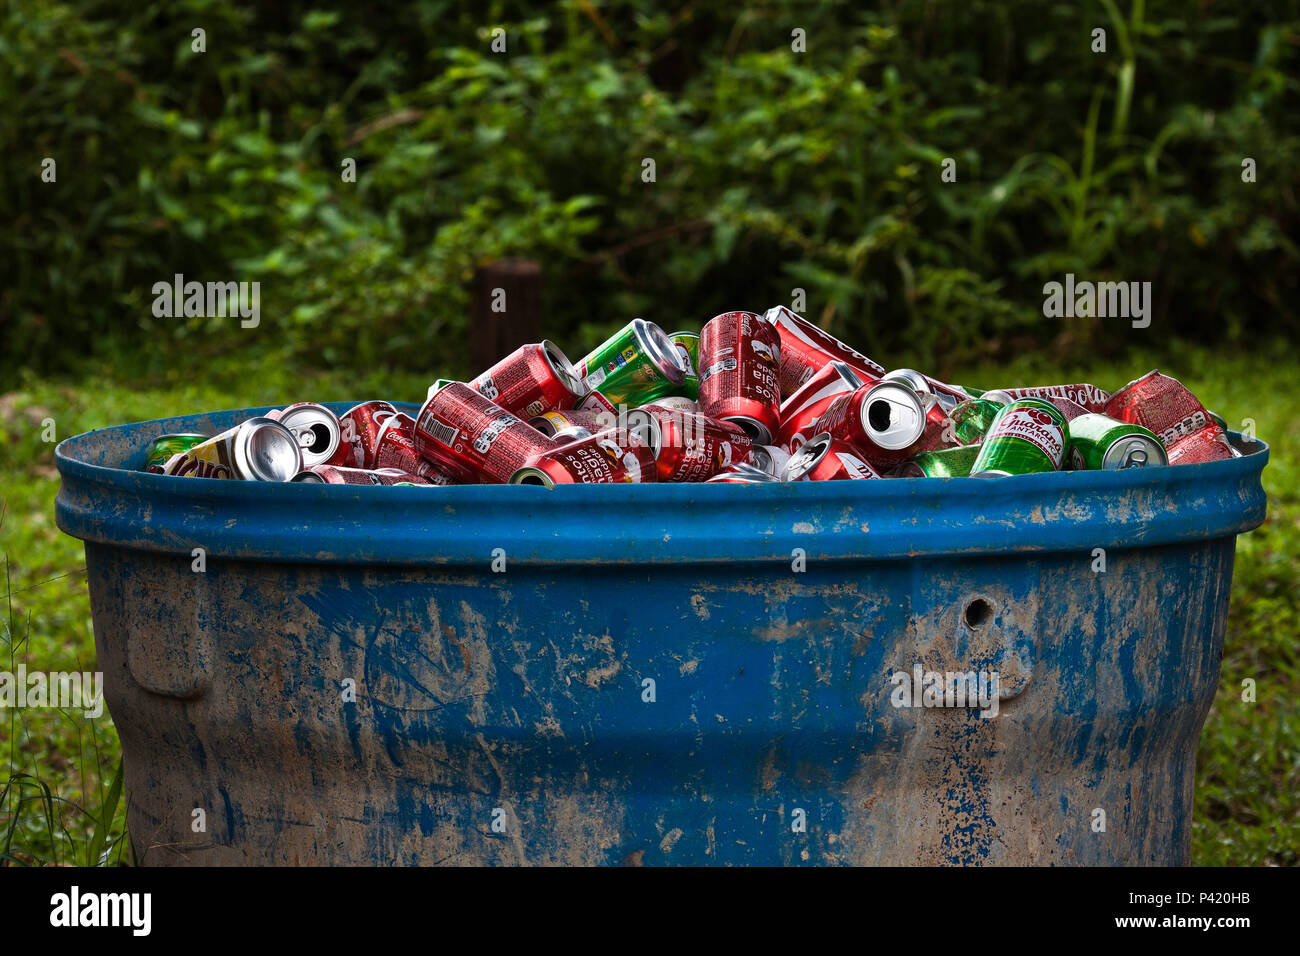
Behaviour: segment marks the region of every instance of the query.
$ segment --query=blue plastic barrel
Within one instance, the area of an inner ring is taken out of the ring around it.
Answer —
[[[120,426],[77,436],[59,445],[58,526],[84,541],[99,664],[124,752],[130,838],[143,864],[583,864],[1179,864],[1188,862],[1196,742],[1217,685],[1236,536],[1263,522],[1266,445],[1239,443],[1246,457],[1200,465],[1008,478],[738,485],[376,487],[248,483],[142,474],[148,443],[161,432],[216,432],[264,409],[246,409]],[[962,675],[988,676],[985,698],[961,701]]]

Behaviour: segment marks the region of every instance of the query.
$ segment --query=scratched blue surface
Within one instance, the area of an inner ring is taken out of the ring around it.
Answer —
[[[85,540],[96,637],[109,706],[124,743],[132,839],[145,862],[712,864],[980,863],[1153,864],[1186,862],[1196,740],[1217,684],[1235,535],[1260,523],[1266,503],[1258,481],[1268,450],[1233,461],[1141,472],[1048,475],[1002,480],[848,482],[770,486],[413,489],[254,485],[134,474],[153,433],[222,427],[251,412],[232,412],[101,430],[60,445],[59,526]],[[972,709],[894,708],[889,677],[919,662],[927,669],[997,669],[1008,687],[993,720]],[[965,624],[964,609],[977,598],[991,607],[987,623]],[[192,807],[210,807],[206,834],[189,828]],[[190,550],[208,552],[206,573],[192,573]],[[491,572],[491,550],[505,549],[507,572]],[[338,687],[355,679],[357,702],[342,702]],[[793,547],[807,551],[806,571],[791,570]],[[1106,548],[1106,573],[1095,572],[1093,548]]]

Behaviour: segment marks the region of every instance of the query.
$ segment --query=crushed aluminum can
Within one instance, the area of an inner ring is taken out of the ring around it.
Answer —
[[[302,456],[297,437],[277,421],[259,415],[171,457],[163,472],[172,476],[287,482],[302,469]]]
[[[533,459],[525,466],[514,472],[510,479],[510,484],[535,484],[550,488],[558,484],[638,483],[656,480],[656,464],[651,449],[634,439],[630,441],[616,430],[608,430],[556,447]]]
[[[877,479],[882,477],[870,463],[862,459],[855,447],[823,431],[809,439],[790,457],[781,479],[787,482],[804,481]]]
[[[414,428],[414,450],[458,483],[505,483],[531,459],[552,449],[556,444],[537,430],[463,383],[453,383],[440,390],[428,399],[419,411]]]
[[[299,483],[320,483],[362,485],[428,485],[432,483],[420,476],[409,473],[397,468],[360,469],[323,464],[319,464],[299,472],[290,480]]]

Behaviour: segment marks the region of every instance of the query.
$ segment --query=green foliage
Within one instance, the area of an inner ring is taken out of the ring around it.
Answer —
[[[871,11],[849,2],[684,5],[635,0],[537,5],[434,2],[325,11],[293,2],[271,6],[195,0],[150,4],[13,1],[0,16],[0,95],[4,95],[0,251],[11,278],[0,311],[10,354],[49,368],[94,351],[203,356],[252,343],[299,363],[462,369],[469,277],[477,263],[512,254],[540,259],[546,270],[547,332],[576,354],[635,312],[680,327],[733,307],[763,308],[806,288],[810,314],[874,354],[906,346],[931,365],[1030,348],[1106,350],[1185,337],[1242,340],[1262,332],[1296,334],[1296,192],[1300,139],[1286,118],[1296,114],[1300,13],[1291,2],[1224,11],[1169,2],[1083,5],[978,1],[939,8],[914,0]],[[1044,320],[1041,285],[1068,271],[1095,279],[1152,280],[1157,310],[1151,331],[1118,335],[1101,320]],[[253,334],[229,319],[155,319],[151,287],[178,272],[190,279],[260,281],[263,325]],[[1094,26],[1107,29],[1107,53],[1089,51]],[[58,161],[57,183],[40,182],[43,157]],[[1242,158],[1257,161],[1258,183],[1241,182]],[[507,53],[491,51],[492,27],[507,30]],[[206,53],[190,49],[194,27],[206,29]],[[792,29],[805,30],[807,52],[791,51]],[[943,159],[956,160],[956,183],[940,179]],[[656,160],[656,182],[641,181],[643,159]],[[357,182],[342,181],[342,162],[356,159]]]

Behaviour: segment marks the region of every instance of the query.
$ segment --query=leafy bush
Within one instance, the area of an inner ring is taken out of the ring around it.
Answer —
[[[953,6],[905,0],[869,12],[852,3],[670,4],[644,0],[346,6],[342,11],[200,0],[146,4],[14,0],[0,16],[2,170],[0,250],[9,277],[0,306],[7,355],[47,370],[122,351],[160,363],[251,346],[322,366],[363,362],[464,372],[469,277],[477,264],[510,254],[540,259],[546,272],[546,330],[574,355],[634,314],[687,328],[728,307],[763,308],[805,288],[809,314],[870,352],[935,365],[1030,349],[1109,351],[1181,337],[1224,342],[1300,332],[1296,293],[1297,108],[1300,13],[1293,3],[1223,10],[1168,2],[1090,5],[974,2]],[[1041,285],[1068,272],[1097,280],[1152,281],[1157,312],[1148,331],[1110,320],[1044,320]],[[178,273],[190,279],[261,281],[261,327],[242,331],[233,319],[155,319],[151,286]],[[42,158],[57,159],[57,182],[40,181]],[[507,29],[507,53],[490,49],[495,26]],[[1095,27],[1106,29],[1107,53],[1090,52]],[[1259,181],[1243,183],[1241,161],[1254,158]],[[206,53],[191,50],[193,28],[206,30]],[[805,30],[807,52],[792,51],[792,30]],[[956,183],[941,180],[944,159],[956,160]],[[347,158],[356,160],[356,183],[340,176]],[[642,181],[644,159],[655,160],[655,182]]]

